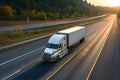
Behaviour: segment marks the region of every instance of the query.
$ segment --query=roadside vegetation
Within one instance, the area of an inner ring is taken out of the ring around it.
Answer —
[[[26,19],[35,20],[52,20],[68,18],[75,18],[80,17],[93,16],[103,14],[106,12],[109,12],[109,8],[99,7],[101,6],[95,6],[87,2],[87,0],[53,0],[55,1],[47,0],[1,0],[0,5],[0,20],[28,20]]]
[[[42,24],[40,23],[45,24],[50,22],[54,22],[65,21],[77,19],[86,18],[88,17],[81,17],[79,18],[67,18],[61,19],[51,20],[43,21],[45,20],[41,21],[37,20],[39,21],[28,21],[30,22],[24,21],[10,21],[8,20],[4,21],[0,21],[0,27],[4,27],[13,26],[20,26],[24,25],[37,24]]]
[[[64,0],[56,0],[52,1],[48,0],[11,0],[13,1],[5,0],[1,0],[0,7],[0,17],[6,19],[15,19],[19,18],[20,19],[24,19],[28,17],[31,19],[36,20],[34,19],[40,20],[44,20],[49,19],[47,20],[52,19],[50,20],[58,19],[69,18],[73,18],[82,16],[86,16],[95,15],[97,13],[96,10],[98,11],[98,10],[94,8],[91,4],[87,3],[87,1],[85,0],[68,0],[70,1]]]
[[[24,31],[22,31],[19,27],[19,31],[15,32],[0,33],[0,47],[8,45],[19,42],[27,40],[38,37],[46,35],[57,32],[58,31],[69,28],[76,26],[84,25],[90,23],[94,22],[95,21],[97,20],[92,20],[90,21],[85,21],[71,24],[59,26],[57,26],[50,28],[46,28],[38,30]]]

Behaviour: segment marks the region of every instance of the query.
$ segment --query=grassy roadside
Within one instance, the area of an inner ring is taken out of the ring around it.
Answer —
[[[19,25],[24,25],[33,24],[37,24],[46,23],[44,20],[40,21],[32,21],[30,20],[29,22],[25,21],[0,21],[0,27],[14,26]],[[47,23],[51,22],[55,22],[64,21],[73,20],[77,18],[64,18],[66,19],[61,19],[51,20],[47,20]],[[86,17],[79,17],[82,18],[88,18]],[[79,19],[79,18],[78,17],[78,19]]]
[[[76,26],[84,25],[90,23],[94,22],[95,21],[97,20],[90,20],[92,21],[87,21],[75,23],[66,25],[59,26],[55,27],[42,29],[38,30],[29,31],[23,32],[25,31],[20,30],[16,32],[10,32],[4,33],[0,33],[0,47],[6,46],[11,44],[23,41],[34,38],[42,36],[49,34],[54,33],[61,30],[69,28]]]

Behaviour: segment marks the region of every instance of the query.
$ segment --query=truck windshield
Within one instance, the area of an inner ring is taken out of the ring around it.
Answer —
[[[58,49],[58,45],[56,44],[52,44],[48,43],[47,46],[49,48]]]

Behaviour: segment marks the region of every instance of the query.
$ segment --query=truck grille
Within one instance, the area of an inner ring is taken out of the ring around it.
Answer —
[[[50,58],[51,55],[46,53],[44,55],[45,58]]]

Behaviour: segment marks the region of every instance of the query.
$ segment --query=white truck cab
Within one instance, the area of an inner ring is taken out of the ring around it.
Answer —
[[[43,55],[44,55],[43,58],[48,61],[52,62],[56,61],[62,57],[66,54],[68,53],[67,45],[67,41],[66,38],[67,40],[66,35],[58,34],[54,34],[49,40],[46,48]]]

